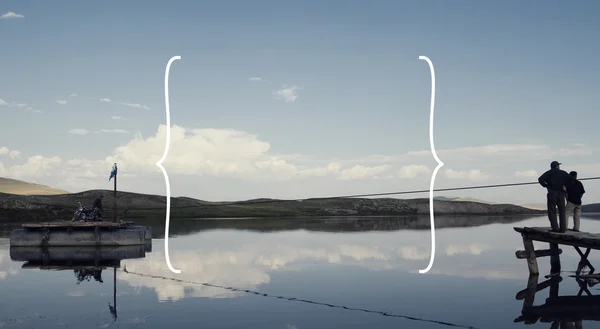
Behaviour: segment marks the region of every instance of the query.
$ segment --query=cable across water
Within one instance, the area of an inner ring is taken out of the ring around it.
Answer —
[[[125,265],[124,269],[118,269],[128,274],[157,279],[173,281],[181,283],[185,283],[215,288],[223,289],[231,291],[253,294],[258,296],[283,300],[305,303],[322,306],[325,306],[333,308],[338,308],[350,311],[357,311],[389,317],[403,318],[408,320],[433,323],[446,326],[470,329],[477,329],[476,327],[451,323],[437,320],[433,320],[403,315],[394,314],[389,312],[356,308],[309,300],[283,296],[273,295],[250,290],[207,283],[178,279],[157,275],[153,275],[128,271]]]
[[[429,190],[411,190],[409,191],[388,192],[378,193],[359,194],[325,197],[318,197],[299,199],[260,199],[244,201],[220,202],[213,202],[205,204],[199,204],[180,206],[175,206],[171,205],[171,209],[194,208],[229,206],[239,206],[274,203],[299,202],[310,200],[329,200],[351,198],[371,197],[380,196],[401,195],[425,193],[429,193]],[[437,192],[482,189],[504,187],[522,186],[539,184],[539,182],[529,182],[511,183],[471,186],[435,189],[432,191]],[[162,207],[152,207],[134,208],[137,210],[164,210],[164,206]],[[600,176],[592,177],[580,178],[579,181],[599,180]]]

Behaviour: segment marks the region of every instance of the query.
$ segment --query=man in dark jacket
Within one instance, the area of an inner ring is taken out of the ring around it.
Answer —
[[[577,171],[572,171],[569,173],[574,179],[566,186],[567,190],[567,199],[566,210],[567,214],[573,212],[573,231],[579,231],[580,223],[581,209],[582,201],[582,197],[585,192],[584,186],[581,181],[577,180]]]
[[[552,161],[550,165],[551,169],[542,174],[538,179],[541,186],[547,188],[547,199],[548,217],[553,231],[562,233],[566,232],[567,227],[566,206],[566,187],[571,181],[574,178],[566,172],[560,169],[561,162],[556,161]],[[557,207],[558,211],[559,223],[557,223]]]
[[[99,195],[95,200],[93,204],[92,211],[93,214],[97,214],[97,217],[101,222],[102,218],[102,211],[103,211],[102,207],[102,203],[103,195]]]

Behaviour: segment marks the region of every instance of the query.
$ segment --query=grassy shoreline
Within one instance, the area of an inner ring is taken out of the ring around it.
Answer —
[[[414,216],[429,215],[429,198],[404,199],[382,198],[375,199],[363,198],[343,198],[295,200],[260,199],[232,202],[211,202],[184,197],[171,197],[170,218],[193,218],[216,219],[249,218],[297,218],[320,217],[365,217]],[[52,195],[20,195],[0,193],[0,220],[36,221],[52,219],[70,219],[79,202],[90,207],[97,195],[103,195],[104,218],[113,219],[113,190],[91,190],[86,192]],[[434,200],[434,210],[436,215],[470,216],[526,215],[536,215],[545,214],[544,210],[536,210],[510,204],[489,204],[467,201]],[[117,216],[121,219],[164,218],[166,213],[166,197],[162,196],[127,192],[117,192]]]

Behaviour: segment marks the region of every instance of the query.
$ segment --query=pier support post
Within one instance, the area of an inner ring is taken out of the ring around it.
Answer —
[[[559,249],[558,244],[554,243],[550,243],[550,247],[551,253],[550,257],[551,269],[551,274],[559,274],[561,270],[561,266]]]
[[[537,292],[539,275],[530,275],[528,279],[526,290],[527,291],[525,297],[524,296],[523,309],[525,309],[531,307],[534,305],[535,296]]]
[[[549,299],[557,298],[559,295],[559,289],[560,281],[558,280],[552,280],[549,289],[550,287],[549,294]]]
[[[522,233],[522,237],[524,246],[525,253],[527,254],[527,261],[530,275],[539,275],[538,265],[534,248],[533,240],[527,235]]]
[[[587,265],[589,269],[591,274],[595,272],[595,268],[593,266],[589,261],[587,257],[589,256],[591,249],[587,248],[586,252],[584,254],[579,247],[575,246],[574,247],[574,248],[580,256],[580,261],[578,265],[578,268],[575,275],[579,275],[585,266]]]

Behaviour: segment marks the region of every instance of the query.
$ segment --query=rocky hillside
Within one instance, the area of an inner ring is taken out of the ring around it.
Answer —
[[[184,197],[171,198],[171,218],[223,218],[256,217],[295,217],[318,216],[382,216],[405,215],[429,215],[429,202],[428,198],[412,199],[394,199],[390,198],[374,199],[345,198],[341,199],[310,199],[299,201],[260,199],[237,202],[210,202]],[[104,195],[104,218],[113,218],[113,192],[108,190],[93,190],[79,193],[56,195],[28,195],[0,194],[0,220],[42,220],[71,218],[79,201],[89,207],[97,196]],[[120,219],[152,218],[165,218],[166,197],[162,196],[123,192],[117,192],[117,211]],[[544,212],[509,204],[487,204],[478,202],[434,200],[434,209],[436,214],[445,215],[491,215],[540,214]]]
[[[0,193],[5,193],[21,195],[47,195],[68,194],[69,192],[59,189],[55,189],[45,185],[36,184],[18,180],[0,177]]]

